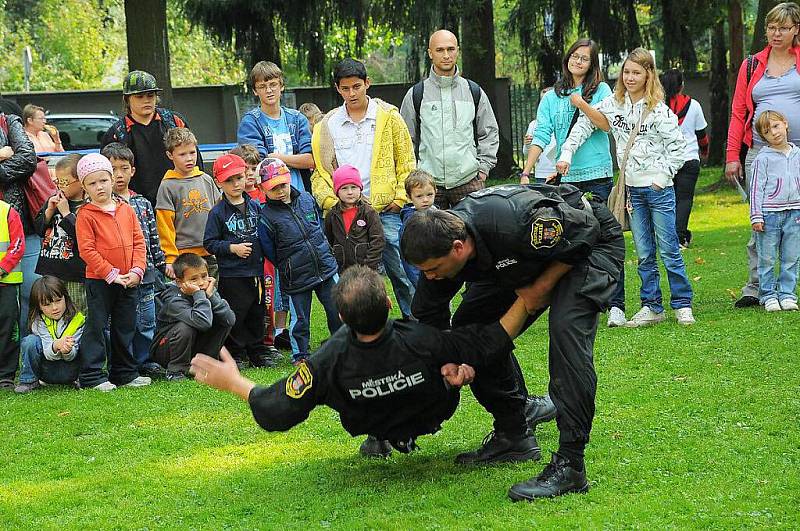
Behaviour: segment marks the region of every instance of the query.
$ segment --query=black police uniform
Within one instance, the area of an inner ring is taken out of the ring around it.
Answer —
[[[513,344],[499,322],[488,325],[472,325],[448,332],[414,322],[388,321],[383,333],[376,341],[367,343],[359,341],[349,327],[343,326],[316,352],[287,379],[279,381],[269,387],[257,386],[250,393],[249,402],[254,418],[267,431],[285,431],[305,420],[316,405],[326,405],[339,412],[342,425],[353,436],[367,434],[390,442],[398,451],[407,452],[416,447],[414,441],[417,436],[437,432],[441,427],[441,423],[452,416],[459,402],[459,390],[448,386],[439,372],[445,363],[466,363],[472,365],[478,373],[499,363],[502,357],[507,357]]]
[[[450,210],[464,221],[477,253],[454,279],[430,280],[421,275],[412,305],[412,314],[422,322],[444,329],[451,325],[449,303],[464,283],[468,283],[461,303],[452,318],[452,327],[495,321],[506,312],[517,297],[513,289],[529,285],[554,261],[572,265],[572,269],[560,279],[551,294],[549,321],[549,345],[550,395],[557,408],[557,419],[562,447],[579,445],[580,453],[588,440],[594,413],[596,378],[593,362],[593,348],[599,312],[605,309],[619,279],[624,260],[624,242],[620,226],[602,202],[586,199],[577,188],[569,185],[502,185],[472,193]],[[519,432],[525,424],[524,411],[526,393],[523,376],[512,353],[504,359],[509,378],[486,382],[478,372],[471,387],[477,399],[495,418],[495,431]],[[528,320],[526,327],[542,314],[543,309]]]

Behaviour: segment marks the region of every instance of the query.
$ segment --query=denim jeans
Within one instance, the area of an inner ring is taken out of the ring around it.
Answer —
[[[401,218],[399,213],[383,212],[380,216],[384,231],[385,241],[385,247],[383,253],[383,263],[393,288],[394,294],[403,316],[411,316],[411,304],[414,294],[414,287],[408,279],[402,264],[400,252],[399,230],[401,225]]]
[[[23,282],[20,287],[20,293],[19,297],[20,305],[19,324],[20,335],[24,334],[28,330],[27,323],[29,311],[29,300],[31,289],[33,284],[40,276],[35,271],[41,249],[41,237],[35,234],[25,235],[25,249],[21,264],[23,275]]]
[[[632,204],[631,227],[638,256],[638,270],[641,281],[640,297],[643,307],[647,306],[655,312],[663,312],[659,270],[656,260],[657,249],[666,270],[670,288],[670,306],[674,309],[691,307],[693,292],[687,276],[685,265],[680,250],[675,227],[675,192],[671,186],[657,191],[651,187],[628,187]]]
[[[154,293],[154,283],[140,284],[138,299],[136,309],[136,326],[132,344],[132,353],[138,367],[141,368],[144,364],[152,361],[150,355],[150,349],[155,332],[156,324],[156,319]]]
[[[312,295],[315,291],[326,314],[327,323],[329,331],[332,335],[342,324],[338,315],[338,311],[333,298],[333,287],[337,284],[338,276],[334,275],[310,290],[291,294],[290,299],[291,311],[294,319],[290,327],[290,333],[292,345],[292,362],[309,356],[311,310],[312,306]]]
[[[70,361],[59,360],[53,361],[45,358],[41,338],[33,334],[29,334],[21,341],[22,370],[20,374],[19,384],[29,384],[41,379],[44,383],[65,385],[74,383],[78,378],[80,370],[80,361],[79,356]]]
[[[756,244],[758,256],[759,296],[760,301],[763,305],[767,299],[772,299],[797,301],[796,290],[798,271],[798,262],[800,258],[800,210],[787,210],[776,212],[764,212],[764,232],[756,232]],[[779,260],[780,270],[777,280],[775,274],[775,264]]]
[[[741,291],[743,296],[747,296],[758,297],[760,292],[759,284],[758,265],[758,254],[756,248],[756,233],[751,230],[749,239],[746,248],[748,263],[748,279]],[[750,186],[752,179],[752,171],[753,161],[761,148],[754,146],[748,150],[745,161],[744,168],[745,180],[744,189],[749,195]]]

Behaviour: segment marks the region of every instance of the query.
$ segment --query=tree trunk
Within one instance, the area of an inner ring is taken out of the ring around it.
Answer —
[[[711,116],[709,163],[713,165],[719,165],[725,163],[725,153],[727,137],[729,114],[729,96],[728,73],[726,58],[726,44],[724,24],[720,19],[714,26],[712,41],[711,74],[710,84]]]
[[[755,54],[762,50],[767,44],[765,29],[766,14],[779,3],[779,0],[759,0],[757,16],[754,28],[754,32],[752,42],[750,48],[750,54]]]
[[[493,5],[492,0],[465,0],[462,13],[460,46],[463,72],[464,76],[478,83],[484,90],[488,97],[493,109],[497,109],[497,102],[500,97],[507,97],[507,95],[496,94],[494,90],[496,71]],[[514,150],[509,139],[505,138],[501,130],[500,137],[500,144],[497,155],[497,164],[492,173],[493,177],[506,178],[512,173],[512,169],[515,165],[512,154]]]
[[[170,108],[173,104],[172,89],[170,71],[170,58],[167,28],[166,0],[125,0],[126,32],[129,70],[143,70],[151,74],[156,78],[159,88],[163,89],[161,96],[162,104]]]
[[[729,89],[732,91],[735,85],[735,80],[738,70],[744,59],[744,33],[742,13],[742,6],[740,0],[730,0],[728,6],[728,22],[730,46],[729,61]]]

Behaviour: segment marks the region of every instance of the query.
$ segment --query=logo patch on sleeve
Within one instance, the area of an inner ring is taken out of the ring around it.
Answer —
[[[558,244],[561,239],[563,232],[563,228],[560,220],[553,218],[536,218],[532,224],[531,229],[531,244],[534,249],[551,248]]]
[[[308,367],[305,363],[302,363],[292,375],[286,380],[286,393],[289,398],[300,399],[308,390],[312,388],[313,382],[313,377]]]

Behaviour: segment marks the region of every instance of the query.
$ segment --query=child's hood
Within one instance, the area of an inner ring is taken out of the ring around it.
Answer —
[[[164,180],[171,179],[180,179],[189,178],[201,175],[205,173],[196,165],[191,174],[187,176],[184,176],[173,169],[166,172],[164,176]]]

